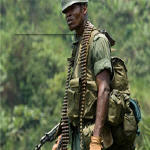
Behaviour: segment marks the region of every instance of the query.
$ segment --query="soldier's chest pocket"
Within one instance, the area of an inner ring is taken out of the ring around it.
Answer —
[[[76,117],[74,118],[78,117],[79,113],[79,108],[80,94],[78,92],[71,89],[68,89],[68,116],[70,117],[74,117],[72,118]]]
[[[68,116],[71,117],[75,118],[79,116],[79,106],[80,98],[79,83],[79,78],[74,78],[76,79],[72,79],[70,82],[70,88],[68,90],[68,94],[67,92],[68,96]]]
[[[73,117],[78,117],[80,112],[80,107],[81,103],[80,105],[81,96],[79,84],[79,78],[75,78],[70,81],[70,88],[68,90],[68,116]],[[85,98],[85,105],[84,114],[84,118],[91,119],[93,119],[94,115],[96,111],[96,105],[97,95],[97,91],[96,91],[97,89],[95,81],[90,81],[88,82],[87,83],[87,88]]]

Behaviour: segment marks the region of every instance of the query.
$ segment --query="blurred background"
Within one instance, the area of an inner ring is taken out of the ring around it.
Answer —
[[[65,19],[61,11],[61,4],[60,0],[14,0],[8,1],[4,0],[0,0],[0,84],[0,150],[32,150],[36,144],[38,144],[41,137],[60,121],[61,113],[61,105],[63,100],[65,85],[67,65],[67,57],[69,57],[71,53],[72,34],[68,29]],[[125,61],[127,66],[132,98],[137,98],[140,104],[142,113],[142,120],[139,125],[140,127],[141,135],[136,140],[136,150],[150,150],[150,28],[150,0],[94,0],[89,2],[88,12],[89,20],[98,28],[107,30],[116,41],[116,44],[113,48],[117,50],[111,54],[119,56]],[[50,150],[52,145],[53,144],[48,143],[43,146],[42,150]]]

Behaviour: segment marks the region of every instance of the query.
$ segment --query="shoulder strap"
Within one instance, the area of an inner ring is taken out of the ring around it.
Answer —
[[[115,45],[115,40],[110,36],[106,30],[99,30],[95,28],[94,29],[91,34],[90,41],[89,43],[91,43],[94,39],[95,36],[99,34],[99,36],[104,37],[106,37],[112,47],[113,46]]]
[[[95,27],[94,29],[91,33],[91,34],[90,38],[89,43],[93,43],[91,42],[95,39],[93,38],[100,33]]]
[[[110,36],[106,30],[99,30],[100,32],[101,33],[105,35],[110,43],[111,46],[114,46],[115,44],[115,40]]]

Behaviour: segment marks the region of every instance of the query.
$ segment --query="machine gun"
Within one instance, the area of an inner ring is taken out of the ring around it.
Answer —
[[[40,140],[40,144],[38,144],[35,148],[35,150],[40,150],[43,145],[47,142],[51,142],[55,140],[61,133],[61,125],[59,122],[53,129],[46,133],[45,134]],[[61,137],[57,150],[60,150],[61,146],[62,139]]]

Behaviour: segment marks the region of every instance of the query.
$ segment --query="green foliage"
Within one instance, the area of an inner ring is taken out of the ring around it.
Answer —
[[[65,19],[61,12],[61,6],[59,0],[54,1],[50,0],[39,1],[33,0],[14,0],[10,1],[0,0],[0,26],[0,95],[0,99],[1,103],[0,108],[1,111],[0,116],[0,145],[2,150],[15,150],[13,149],[24,150],[33,149],[45,132],[49,131],[52,127],[60,121],[60,115],[65,86],[67,62],[66,59],[69,55],[70,57],[72,36],[68,35],[47,35],[53,33],[61,34],[70,33],[66,24]],[[150,5],[149,0],[138,0],[134,1],[124,0],[117,1],[117,0],[109,1],[111,0],[94,0],[89,2],[88,14],[91,21],[93,23],[98,27],[107,30],[113,36],[116,41],[115,52],[112,52],[112,55],[117,55],[122,57],[127,63],[131,92],[133,97],[137,98],[141,106],[142,114],[142,120],[140,124],[141,135],[137,139],[136,144],[137,150],[146,150],[150,149],[150,119],[148,115],[150,112],[150,106],[149,99],[150,95],[149,91],[150,87],[150,58],[150,53],[149,49],[150,45],[150,36],[149,32],[150,22]],[[47,143],[42,150],[51,149],[52,144]],[[15,35],[19,33],[24,34],[34,34],[32,35]]]

